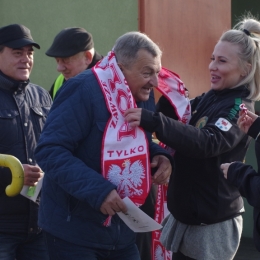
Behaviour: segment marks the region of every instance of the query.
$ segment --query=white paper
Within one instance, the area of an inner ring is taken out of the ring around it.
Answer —
[[[127,207],[127,213],[119,212],[117,213],[122,220],[124,221],[127,226],[135,232],[139,233],[140,232],[148,232],[160,229],[162,228],[162,226],[146,214],[141,210],[127,197],[126,196],[123,200],[125,203]]]
[[[33,196],[28,196],[27,194],[30,187],[31,186],[24,185],[20,193],[20,194],[29,199],[35,202],[42,187],[43,177],[38,181],[38,182],[35,190]]]

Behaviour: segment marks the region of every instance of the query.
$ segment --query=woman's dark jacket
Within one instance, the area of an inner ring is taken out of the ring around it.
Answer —
[[[150,132],[155,132],[158,139],[165,144],[176,150],[174,157],[175,161],[175,171],[170,179],[168,191],[168,208],[175,218],[183,223],[191,225],[204,225],[216,223],[232,218],[240,214],[243,208],[243,201],[237,188],[229,184],[224,177],[220,167],[222,163],[237,161],[243,161],[248,147],[250,138],[241,131],[236,124],[238,116],[239,105],[244,102],[250,111],[254,111],[254,103],[246,99],[249,94],[248,90],[245,86],[241,86],[234,89],[227,89],[220,91],[211,90],[205,94],[193,100],[192,107],[192,117],[188,125],[187,125],[165,116],[161,113],[154,113],[143,109],[141,119],[141,127]],[[164,105],[157,105],[162,108]]]

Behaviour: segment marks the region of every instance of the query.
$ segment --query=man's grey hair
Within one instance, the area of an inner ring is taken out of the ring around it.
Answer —
[[[132,63],[136,60],[137,56],[137,52],[142,49],[145,50],[150,53],[154,57],[161,57],[162,53],[162,52],[157,44],[152,41],[146,34],[138,32],[129,32],[119,37],[116,41],[113,49],[115,53],[117,61],[117,62],[122,64],[127,67],[131,66]]]

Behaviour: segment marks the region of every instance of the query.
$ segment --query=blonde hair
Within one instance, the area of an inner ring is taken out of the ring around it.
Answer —
[[[260,22],[253,17],[249,14],[236,24],[232,30],[228,30],[221,36],[220,41],[228,42],[239,46],[239,51],[238,55],[240,62],[241,67],[245,74],[246,75],[239,85],[246,85],[250,92],[248,98],[256,101],[260,100],[260,38]],[[250,64],[252,66],[247,66]]]

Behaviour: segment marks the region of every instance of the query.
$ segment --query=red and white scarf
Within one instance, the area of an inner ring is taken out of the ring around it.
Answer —
[[[183,83],[180,79],[178,75],[171,71],[166,69],[167,68],[162,68],[159,74],[159,84],[157,88],[162,94],[171,104],[175,110],[178,120],[186,124],[190,121],[191,113],[190,103],[188,99],[185,94],[186,89]],[[167,206],[167,185],[158,185],[157,197],[155,207],[155,214],[154,219],[160,224],[169,213]],[[164,248],[160,241],[159,241],[161,233],[160,229],[152,232],[152,260],[160,259],[165,260],[172,260],[172,253]],[[175,151],[161,143],[159,144],[170,152],[173,157]]]
[[[157,88],[160,93],[166,98],[168,99],[175,111],[179,121],[183,122],[184,124],[188,123],[191,117],[191,111],[189,99],[188,98],[187,99],[185,94],[186,90],[184,83],[181,81],[179,76],[175,73],[163,67],[160,71],[159,76],[159,85]]]
[[[137,107],[134,98],[122,72],[117,64],[114,52],[112,51],[98,63],[92,69],[98,81],[105,98],[106,104],[111,116],[107,123],[103,137],[101,161],[102,159],[102,173],[105,178],[117,186],[117,191],[121,198],[128,197],[138,206],[143,204],[150,190],[151,180],[149,154],[148,143],[145,132],[139,127],[131,128],[124,118],[124,114],[127,109]]]

